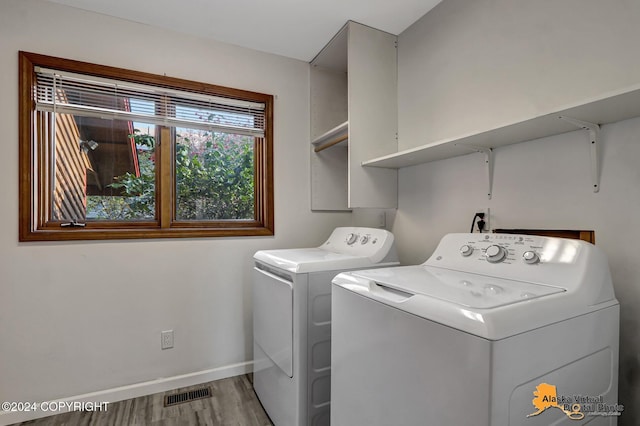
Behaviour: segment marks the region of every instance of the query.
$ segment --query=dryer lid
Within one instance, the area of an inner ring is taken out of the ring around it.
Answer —
[[[306,248],[304,249],[288,249],[259,251],[254,255],[254,259],[280,269],[295,273],[301,273],[373,267],[374,263],[369,258],[362,256],[356,256],[333,252],[318,248]]]
[[[397,265],[398,263],[393,234],[383,229],[359,227],[337,227],[320,247],[315,248],[283,249],[258,251],[254,256],[256,260],[280,269],[295,273],[302,273],[365,268],[383,265]]]

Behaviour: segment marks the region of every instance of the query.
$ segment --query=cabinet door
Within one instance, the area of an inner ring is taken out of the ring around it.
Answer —
[[[348,177],[348,192],[349,208],[397,208],[397,170],[389,169],[362,167],[361,163],[366,160],[397,152],[397,59],[396,36],[350,21],[348,31],[348,110],[349,132]]]

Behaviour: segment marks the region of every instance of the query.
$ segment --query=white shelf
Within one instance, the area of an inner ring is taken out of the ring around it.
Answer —
[[[485,149],[490,149],[577,130],[577,126],[559,117],[565,117],[595,124],[602,125],[640,116],[640,84],[624,90],[616,91],[575,105],[569,106],[547,114],[482,131],[442,140],[362,162],[362,166],[396,169],[458,156]]]
[[[348,121],[344,121],[346,122],[340,124],[312,140],[312,144],[318,148],[330,144],[334,141],[338,140],[348,135]],[[349,139],[345,139],[336,145],[346,145]]]

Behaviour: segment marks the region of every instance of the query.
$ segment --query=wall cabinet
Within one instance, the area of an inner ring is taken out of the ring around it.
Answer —
[[[385,168],[363,167],[362,163],[366,160],[391,154],[397,152],[397,36],[349,21],[322,50],[311,63],[310,75],[311,173],[311,210],[348,210],[354,208],[397,208],[397,170]]]

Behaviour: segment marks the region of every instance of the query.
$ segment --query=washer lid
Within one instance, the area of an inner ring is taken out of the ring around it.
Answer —
[[[254,259],[283,270],[295,273],[304,273],[322,271],[340,270],[372,267],[375,265],[368,257],[362,256],[355,256],[341,253],[337,253],[319,248],[306,248],[302,249],[288,249],[259,251],[254,255]]]
[[[400,310],[485,338],[495,340],[543,327],[598,310],[618,305],[615,297],[605,254],[593,245],[582,241],[536,236],[497,234],[448,234],[443,237],[429,260],[422,265],[342,273],[333,278],[334,295],[343,293],[337,286]],[[489,247],[502,248],[505,257],[499,262],[487,262]],[[527,255],[537,255],[537,261],[527,263]]]
[[[378,269],[355,272],[354,275],[373,281],[377,284],[403,293],[427,296],[470,308],[491,309],[566,291],[561,288],[551,286],[498,278],[428,266],[409,266],[402,267]]]
[[[581,315],[606,306],[587,306],[579,296],[563,288],[520,281],[503,279],[428,266],[418,265],[339,273],[333,280],[333,297],[341,297],[341,291],[336,291],[336,286],[394,308],[488,340],[498,340]],[[618,303],[613,299],[607,306]]]

